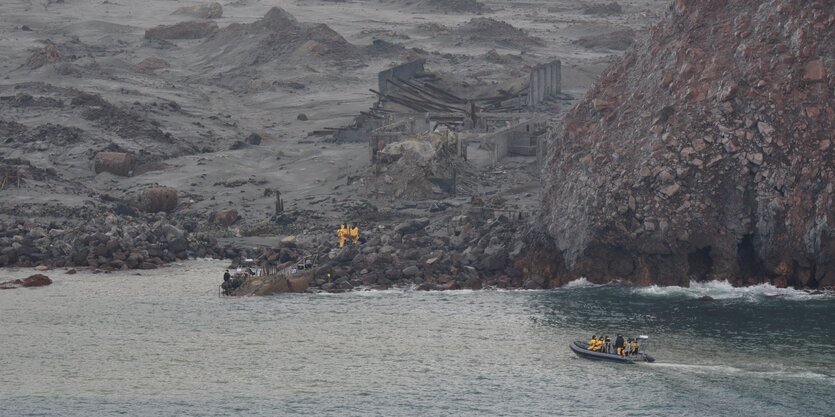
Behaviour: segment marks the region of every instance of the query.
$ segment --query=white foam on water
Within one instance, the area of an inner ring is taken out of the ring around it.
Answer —
[[[582,277],[575,280],[568,282],[560,288],[568,289],[575,288],[585,288],[598,287],[602,284],[594,284],[588,281],[586,277]]]
[[[766,371],[751,370],[725,365],[704,365],[655,362],[653,363],[638,363],[642,365],[657,368],[668,368],[683,372],[688,372],[700,374],[744,374],[747,376],[770,379],[782,379],[789,378],[810,379],[828,381],[835,386],[835,377],[807,370]]]
[[[717,300],[737,299],[751,301],[757,301],[770,298],[774,298],[790,300],[805,300],[831,298],[835,299],[831,291],[827,291],[817,294],[813,294],[807,291],[790,288],[779,288],[767,283],[745,287],[735,287],[727,281],[713,281],[703,282],[691,281],[689,287],[671,286],[659,286],[655,285],[635,289],[633,293],[650,296],[674,296],[692,298],[707,296]]]

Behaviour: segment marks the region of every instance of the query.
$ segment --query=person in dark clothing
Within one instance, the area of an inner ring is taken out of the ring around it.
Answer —
[[[226,295],[230,295],[231,287],[231,275],[227,269],[223,276],[223,284],[220,286],[223,288],[225,296]]]
[[[624,356],[625,352],[624,351],[624,340],[622,335],[618,334],[615,341],[615,346],[616,354],[620,356]]]
[[[612,353],[612,349],[611,340],[608,335],[607,337],[606,335],[604,344],[605,348],[605,353]]]

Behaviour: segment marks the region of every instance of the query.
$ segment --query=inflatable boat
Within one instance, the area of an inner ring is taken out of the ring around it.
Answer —
[[[636,362],[655,362],[655,358],[644,353],[640,353],[628,356],[621,356],[609,353],[592,351],[587,349],[587,342],[581,341],[575,341],[570,344],[570,349],[580,357],[595,360],[604,360],[622,363],[632,364]]]

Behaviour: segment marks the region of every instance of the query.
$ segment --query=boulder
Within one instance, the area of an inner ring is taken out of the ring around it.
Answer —
[[[208,20],[196,20],[192,21],[181,22],[171,25],[160,25],[145,31],[145,38],[155,40],[195,39],[205,38],[214,33],[218,30],[218,26],[215,22]]]
[[[403,276],[411,278],[415,277],[420,275],[420,269],[416,266],[410,266],[405,268],[401,271],[401,272]]]
[[[247,137],[245,142],[250,145],[260,145],[262,142],[262,136],[256,133],[252,133]]]
[[[236,209],[231,209],[227,210],[214,210],[210,216],[210,222],[226,227],[230,226],[236,222],[240,217]]]
[[[200,19],[216,19],[222,17],[223,12],[222,5],[216,2],[205,4],[201,4],[179,7],[171,14],[178,15],[184,15]]]
[[[154,57],[148,57],[136,64],[136,68],[141,71],[149,72],[161,69],[169,68],[170,64],[166,61],[160,58]]]
[[[168,212],[172,211],[176,208],[178,200],[177,194],[177,190],[171,187],[161,186],[155,186],[146,188],[142,191],[139,200],[139,204],[145,212]]]
[[[134,160],[130,154],[121,152],[98,152],[94,158],[94,170],[96,174],[103,172],[108,172],[114,175],[123,176],[127,177],[132,175]]]
[[[421,218],[417,219],[412,219],[401,223],[395,227],[394,232],[404,235],[408,234],[415,233],[424,229],[430,222],[428,218]]]

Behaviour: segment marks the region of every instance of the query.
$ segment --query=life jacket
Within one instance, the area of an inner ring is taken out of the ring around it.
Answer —
[[[588,343],[587,349],[591,350],[595,347],[597,338],[592,338]]]

